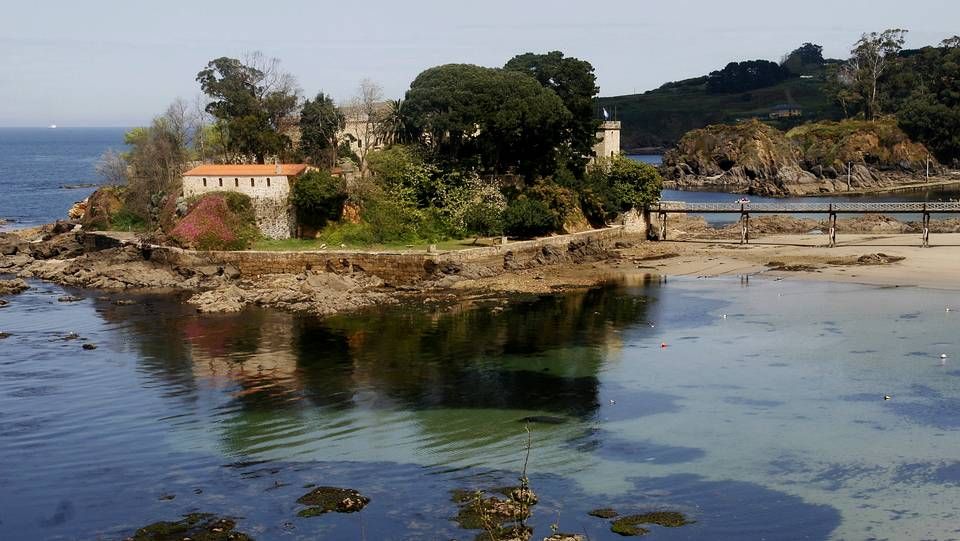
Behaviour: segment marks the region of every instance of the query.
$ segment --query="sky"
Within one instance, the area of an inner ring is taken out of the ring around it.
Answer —
[[[735,61],[762,58],[776,61],[806,41],[824,45],[826,57],[845,57],[861,33],[895,27],[909,29],[907,47],[931,45],[960,32],[960,3],[956,0],[811,0],[790,3],[771,0],[607,0],[603,2],[556,0],[384,0],[332,1],[170,0],[159,1],[45,0],[41,2],[9,2],[0,13],[0,126],[132,126],[145,124],[178,97],[193,101],[200,91],[194,77],[212,59],[258,51],[281,60],[283,68],[295,76],[306,97],[322,91],[347,101],[365,77],[381,84],[387,97],[400,98],[420,71],[439,64],[458,63],[501,66],[515,54],[559,50],[594,64],[602,97],[647,91],[669,81],[702,75]]]

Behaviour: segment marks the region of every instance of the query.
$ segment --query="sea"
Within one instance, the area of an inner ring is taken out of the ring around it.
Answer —
[[[109,150],[120,152],[126,150],[123,137],[128,128],[75,128],[61,127],[56,129],[44,128],[0,128],[0,185],[3,195],[0,199],[0,219],[12,222],[8,226],[20,227],[33,226],[64,218],[72,204],[85,198],[96,188],[90,187],[101,182],[96,173],[96,163],[103,153]]]
[[[775,540],[956,539],[960,506],[960,292],[776,279],[758,275],[709,279],[652,275],[638,270],[611,272],[605,285],[587,290],[426,305],[411,301],[323,319],[253,307],[236,314],[198,315],[175,293],[106,292],[67,288],[37,280],[0,310],[0,540],[127,540],[145,525],[208,513],[225,518],[256,540],[470,540],[485,534],[476,522],[460,524],[463,491],[504,498],[500,490],[526,476],[539,499],[526,523],[540,540],[559,530],[594,540],[622,539],[609,519],[589,514],[607,508],[622,516],[679,512],[685,525],[643,524],[649,540]],[[39,198],[23,185],[11,190],[29,204],[5,201],[5,211],[26,222],[48,220],[81,191],[60,190],[59,183],[83,181],[101,151],[119,141],[105,129],[85,138],[27,130],[42,148],[20,148],[45,170],[16,177],[48,194]],[[371,500],[361,512],[304,516],[300,498],[320,485],[356,489]],[[53,139],[69,150],[59,165]]]

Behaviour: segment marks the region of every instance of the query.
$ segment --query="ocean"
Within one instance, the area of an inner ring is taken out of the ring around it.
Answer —
[[[63,186],[99,183],[95,169],[99,157],[109,149],[124,151],[123,135],[128,128],[0,128],[0,189],[4,195],[0,199],[0,219],[11,221],[8,227],[32,226],[64,218],[72,204],[87,197],[95,188],[68,189]]]

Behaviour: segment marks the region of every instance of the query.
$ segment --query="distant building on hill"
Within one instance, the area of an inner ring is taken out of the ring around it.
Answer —
[[[259,164],[237,165],[227,164],[223,165],[200,165],[185,172],[182,177],[183,195],[189,197],[220,191],[227,191],[243,193],[251,198],[258,227],[265,236],[275,239],[290,238],[295,230],[295,215],[288,200],[294,180],[311,168],[305,164]]]
[[[769,114],[769,118],[773,119],[788,118],[801,117],[803,113],[801,106],[790,104],[781,104],[774,107]]]
[[[621,142],[620,138],[621,130],[621,121],[603,121],[600,126],[597,133],[598,142],[593,147],[595,157],[600,158],[602,157],[607,158],[621,153]]]

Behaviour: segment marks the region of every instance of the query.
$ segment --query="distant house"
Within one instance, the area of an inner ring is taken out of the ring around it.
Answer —
[[[781,104],[774,107],[769,114],[769,118],[774,119],[801,117],[803,113],[801,106],[790,104]]]
[[[226,165],[201,165],[187,171],[182,175],[182,188],[184,197],[190,197],[218,191],[233,191],[243,193],[251,198],[258,227],[265,236],[276,239],[290,238],[295,229],[295,216],[288,200],[292,185],[298,177],[310,169],[306,164],[261,164],[239,165],[224,164]]]

